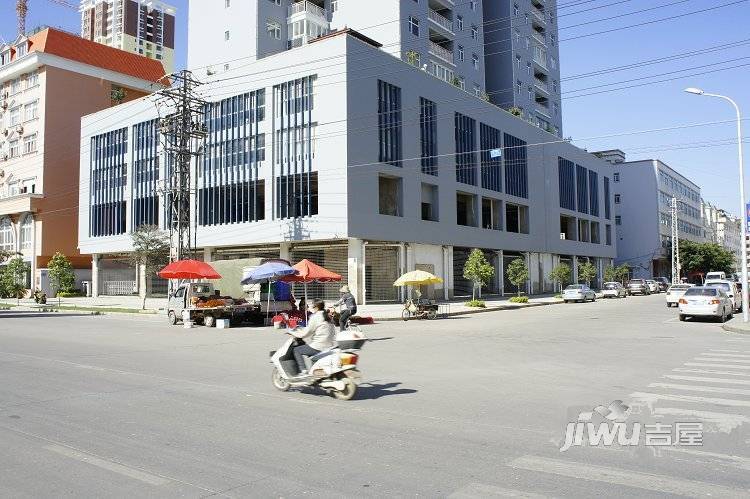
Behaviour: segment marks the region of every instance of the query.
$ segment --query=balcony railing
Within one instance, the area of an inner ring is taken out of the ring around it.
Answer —
[[[548,83],[538,78],[534,78],[534,82],[535,86],[547,93],[549,93],[549,87]]]
[[[325,9],[318,6],[311,2],[304,0],[305,1],[298,2],[291,5],[288,10],[289,16],[304,12],[310,13],[316,15],[325,19],[327,18]]]
[[[543,11],[539,9],[532,6],[531,10],[532,14],[539,22],[544,23],[546,22],[545,15]]]
[[[454,60],[454,56],[453,52],[434,42],[430,42],[429,51],[434,55],[438,57],[451,64],[455,64]]]
[[[531,32],[532,37],[537,41],[543,45],[546,45],[546,37],[542,34],[532,29]]]
[[[548,118],[552,118],[550,111],[548,107],[541,104],[537,103],[535,107],[536,107],[536,111],[541,114]]]
[[[546,50],[540,46],[535,44],[533,47],[533,58],[532,56],[533,61],[546,70],[547,68],[547,59],[546,54],[547,56]]]
[[[444,29],[452,33],[453,31],[453,22],[449,19],[442,15],[436,11],[430,9],[428,13],[428,18],[440,26]]]

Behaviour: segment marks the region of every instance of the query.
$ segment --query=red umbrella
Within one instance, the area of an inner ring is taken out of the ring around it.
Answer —
[[[181,260],[170,263],[157,274],[164,279],[219,279],[222,277],[207,263],[194,260]]]
[[[303,259],[292,267],[299,272],[295,275],[286,276],[280,279],[287,282],[304,282],[305,301],[307,304],[307,282],[327,282],[342,281],[342,276],[326,269],[306,259]]]

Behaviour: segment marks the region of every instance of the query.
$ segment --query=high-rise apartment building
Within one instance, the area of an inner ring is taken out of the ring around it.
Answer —
[[[485,1],[425,0],[381,0],[365,8],[360,0],[202,0],[190,3],[189,32],[202,34],[189,39],[188,66],[209,73],[253,71],[248,62],[301,46],[333,30],[351,28],[380,43],[382,51],[404,60],[443,81],[505,109],[516,108],[522,118],[551,133],[562,135],[559,57],[557,42],[556,5],[555,0],[489,0]]]
[[[175,7],[156,0],[81,0],[80,6],[81,18],[81,36],[93,41],[160,61],[167,72],[172,72],[174,67]]]

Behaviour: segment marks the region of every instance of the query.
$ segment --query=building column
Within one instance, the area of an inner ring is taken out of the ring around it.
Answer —
[[[99,281],[100,259],[100,255],[96,254],[92,254],[92,269],[91,292],[93,298],[99,297]]]
[[[443,299],[447,301],[450,299],[450,291],[452,280],[452,267],[449,261],[449,247],[445,246],[442,246],[442,267],[443,289]]]
[[[351,291],[358,303],[366,304],[365,281],[365,244],[362,239],[352,238],[348,238],[348,256],[347,260],[348,282]]]
[[[37,279],[36,275],[37,271],[37,233],[36,235],[37,227],[36,219],[32,214],[32,236],[31,253],[32,251],[31,260],[31,282],[32,294],[35,289],[41,289],[41,281],[37,286]]]
[[[497,288],[499,292],[500,296],[504,296],[504,269],[503,265],[504,255],[504,251],[502,250],[497,251],[497,256],[498,268],[496,274],[497,284]]]
[[[203,250],[203,260],[205,263],[209,263],[213,261],[212,257],[213,255],[213,248],[209,247],[204,247]]]
[[[146,273],[146,266],[141,264],[142,265],[138,265],[137,271],[138,283],[138,293],[140,298],[143,299],[146,297],[149,291],[149,284]]]
[[[576,255],[572,255],[572,278],[573,284],[578,284],[578,258]]]
[[[291,255],[291,244],[288,242],[281,242],[280,245],[279,250],[280,258],[286,260],[291,262],[289,263],[295,263],[290,261]]]

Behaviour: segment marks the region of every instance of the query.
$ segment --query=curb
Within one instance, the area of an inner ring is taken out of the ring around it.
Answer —
[[[562,301],[556,302],[533,303],[518,305],[504,305],[473,310],[469,310],[457,312],[452,312],[438,316],[438,318],[452,317],[477,314],[500,311],[511,310],[544,306],[555,305],[565,303]],[[378,322],[392,322],[396,321],[401,322],[408,322],[399,317],[391,317],[381,318],[373,317],[373,321]],[[419,319],[415,318],[410,320],[421,320]]]
[[[740,334],[750,334],[750,328],[743,327],[739,327],[728,324],[723,324],[722,329],[728,332],[730,332]]]
[[[28,312],[44,312],[66,314],[84,313],[104,315],[111,314],[147,315],[158,315],[161,311],[150,309],[134,311],[122,310],[123,311],[110,309],[104,310],[98,310],[95,308],[81,308],[75,307],[59,309],[55,306],[37,306],[13,305],[9,310]]]

